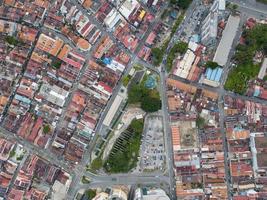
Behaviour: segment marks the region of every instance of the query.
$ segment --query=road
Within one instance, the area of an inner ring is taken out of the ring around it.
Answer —
[[[257,0],[229,0],[227,1],[235,4],[238,5],[238,10],[244,13],[260,17],[260,18],[264,16],[264,14],[266,19],[267,11],[267,5],[257,2],[255,1]]]
[[[164,63],[166,63],[167,54],[168,50],[164,56],[163,61],[160,67],[161,71],[159,75],[160,75],[160,92],[162,103],[163,120],[164,128],[164,138],[166,154],[166,160],[169,176],[170,194],[170,198],[173,200],[177,199],[176,194],[176,184],[175,173],[173,169],[174,165],[173,155],[173,151],[172,138],[170,126],[170,119],[168,110],[168,106],[166,92],[166,79],[168,75],[166,71],[166,67]],[[193,14],[198,11],[199,6],[200,4],[200,0],[196,0],[191,3],[185,14],[185,19],[175,32],[175,35],[171,40],[169,44],[167,49],[171,49],[172,47],[176,42],[176,40],[179,40],[184,30],[190,22]]]

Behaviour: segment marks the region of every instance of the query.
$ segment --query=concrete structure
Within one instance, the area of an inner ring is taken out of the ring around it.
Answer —
[[[258,76],[259,79],[263,79],[266,73],[267,65],[267,58],[265,58],[263,62],[260,70]]]
[[[210,9],[210,11],[208,15],[205,19],[202,24],[201,33],[201,42],[205,45],[207,46],[215,43],[217,35],[217,28],[220,14],[225,10],[225,0],[215,0]]]
[[[170,200],[170,199],[167,195],[164,190],[160,189],[155,189],[147,190],[146,188],[140,189],[142,188],[138,188],[135,193],[135,199],[133,200]]]
[[[215,12],[220,11],[220,12],[225,10],[225,6],[226,4],[225,0],[215,0],[212,6],[211,7],[210,11]]]
[[[222,75],[223,69],[219,67],[218,67],[214,69],[209,68],[207,69],[204,76],[206,77],[204,78],[203,83],[214,87],[218,87],[220,83],[220,80]]]
[[[51,86],[51,85],[44,83],[40,89],[39,95],[41,96],[46,100],[52,103],[61,107],[63,107],[64,103],[65,103],[65,99],[68,97],[69,93],[69,92],[55,85]]]
[[[122,18],[118,11],[117,11],[114,7],[106,17],[104,21],[105,24],[108,28],[112,29],[118,22]]]
[[[107,114],[103,122],[104,125],[106,126],[110,126],[111,122],[115,115],[123,99],[121,96],[117,95]]]
[[[119,9],[119,11],[127,20],[128,18],[132,12],[137,8],[135,7],[139,7],[140,6],[138,2],[139,1],[133,0],[126,0],[121,6]]]
[[[208,16],[207,16],[203,22],[203,24],[201,30],[201,42],[205,45],[209,45],[215,42],[217,35],[218,16],[218,13],[216,12],[210,12]]]
[[[238,16],[233,16],[231,15],[228,20],[227,24],[223,32],[223,33],[222,37],[215,54],[213,61],[218,63],[221,66],[225,66],[226,62],[227,62],[228,58],[232,45],[233,42],[237,32],[240,21],[240,17]]]
[[[180,62],[179,60],[176,66],[177,69],[174,72],[175,75],[183,78],[187,78],[187,77],[189,73],[196,56],[195,56],[194,52],[189,49],[188,49],[183,58]]]

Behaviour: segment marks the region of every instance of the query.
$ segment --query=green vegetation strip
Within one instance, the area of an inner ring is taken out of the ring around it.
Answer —
[[[117,151],[113,154],[110,154],[104,166],[107,172],[114,173],[124,173],[129,171],[135,167],[138,160],[139,151],[141,143],[141,138],[144,124],[142,120],[138,120],[134,119],[126,130],[132,134],[128,141],[125,140],[125,148]]]
[[[177,53],[184,54],[186,51],[188,47],[188,44],[184,42],[179,42],[175,44],[170,51],[170,52],[167,57],[166,68],[167,66],[167,71],[170,72],[172,67],[173,62],[175,58],[177,55]]]
[[[151,52],[152,52],[153,59],[153,63],[155,66],[159,66],[162,62],[164,54],[166,51],[170,41],[171,41],[171,39],[174,35],[181,22],[183,21],[184,17],[184,11],[182,11],[182,13],[177,19],[174,24],[172,28],[170,37],[166,39],[161,47],[152,48]]]
[[[132,76],[128,74],[129,75],[124,76],[122,79],[122,83],[125,88],[129,83],[132,77]]]
[[[267,56],[267,25],[256,25],[253,29],[249,30],[245,30],[243,33],[243,38],[246,40],[244,45],[239,44],[236,49],[236,52],[234,58],[238,66],[232,70],[229,75],[225,84],[225,89],[241,94],[244,94],[247,90],[248,81],[255,78],[259,72],[260,68],[260,64],[253,62],[253,58],[258,51],[262,51]]]
[[[191,0],[170,0],[170,3],[179,7],[183,9],[187,9],[191,3],[193,1]]]

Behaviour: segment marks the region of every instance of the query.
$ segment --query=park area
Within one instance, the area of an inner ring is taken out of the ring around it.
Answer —
[[[267,54],[267,25],[256,25],[255,27],[249,30],[245,30],[242,35],[243,39],[244,39],[242,43],[237,46],[235,55],[234,56],[234,60],[237,66],[231,70],[228,76],[228,78],[225,84],[225,89],[232,91],[239,94],[243,94],[246,93],[248,84],[249,81],[255,79],[259,72],[261,64],[260,62],[257,62],[253,59],[258,52],[259,55],[259,52],[266,56]]]
[[[141,139],[144,125],[143,120],[139,119],[141,120],[134,119],[126,130],[127,131],[123,132],[114,145],[110,154],[104,165],[105,170],[110,173],[123,173],[128,172],[132,169],[136,167],[138,159],[140,146],[141,144]]]
[[[157,79],[158,77],[152,74],[145,74],[141,82],[139,83],[134,84],[129,88],[128,95],[128,103],[134,105],[140,105],[141,109],[148,113],[155,112],[161,109],[161,102],[160,95],[157,89]]]

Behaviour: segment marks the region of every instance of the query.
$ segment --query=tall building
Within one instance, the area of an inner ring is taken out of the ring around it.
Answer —
[[[210,9],[209,13],[202,23],[201,34],[201,41],[204,45],[208,46],[212,44],[214,44],[215,41],[217,36],[217,28],[220,14],[222,14],[225,9],[225,0],[215,0],[212,5]]]
[[[207,46],[215,42],[217,35],[218,16],[218,12],[210,12],[208,16],[207,16],[203,22],[203,24],[201,30],[201,42],[205,45]]]

